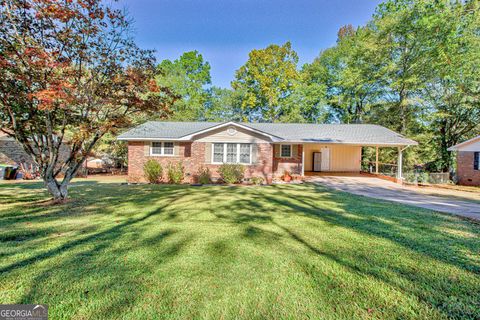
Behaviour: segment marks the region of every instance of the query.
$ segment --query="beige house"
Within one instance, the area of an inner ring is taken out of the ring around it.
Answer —
[[[464,185],[471,185],[480,186],[480,136],[476,137],[451,147],[447,150],[457,152],[457,171],[458,183]]]
[[[406,147],[418,143],[381,126],[364,124],[307,124],[253,123],[226,122],[222,123],[200,122],[147,122],[119,136],[118,139],[128,141],[128,174],[131,181],[143,180],[143,165],[149,159],[154,159],[165,166],[173,162],[183,162],[189,181],[195,181],[197,172],[202,168],[208,167],[214,176],[218,176],[218,167],[224,163],[238,163],[246,166],[245,175],[247,179],[258,175],[268,181],[283,175],[286,170],[293,175],[314,174],[318,172],[346,172],[357,173],[361,171],[361,163],[362,147],[388,147],[398,148],[398,157],[399,169],[396,177],[402,179],[402,152]]]

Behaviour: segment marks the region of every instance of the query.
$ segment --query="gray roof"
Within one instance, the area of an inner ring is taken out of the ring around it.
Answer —
[[[275,138],[274,142],[336,143],[370,145],[416,145],[416,142],[382,126],[366,124],[305,124],[283,123],[237,123]],[[158,122],[150,121],[136,127],[124,133],[118,137],[121,140],[144,140],[161,139],[190,140],[191,136],[197,132],[216,127],[220,125],[229,123],[211,122]]]

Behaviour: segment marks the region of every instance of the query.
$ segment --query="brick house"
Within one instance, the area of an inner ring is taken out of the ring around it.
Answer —
[[[149,121],[118,136],[119,140],[128,141],[128,178],[130,182],[144,181],[143,166],[148,159],[155,159],[164,167],[173,162],[182,162],[185,168],[187,181],[195,182],[197,174],[202,167],[209,167],[213,177],[218,177],[217,169],[223,163],[239,163],[246,166],[245,175],[247,179],[256,176],[262,177],[269,182],[273,179],[282,175],[287,171],[294,175],[303,175],[307,172],[361,172],[361,147],[368,146],[381,147],[398,147],[399,164],[402,160],[402,151],[406,146],[418,144],[386,128],[377,125],[345,124],[294,124],[226,122],[222,123],[202,122],[159,122]],[[401,169],[398,175],[401,179]]]
[[[480,186],[480,136],[476,137],[451,147],[447,150],[457,152],[457,173],[458,183],[462,185],[467,185]]]

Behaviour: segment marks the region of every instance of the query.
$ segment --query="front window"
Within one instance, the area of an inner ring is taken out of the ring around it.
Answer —
[[[475,152],[474,155],[474,170],[480,170],[480,152]]]
[[[173,155],[174,153],[174,146],[173,142],[164,142],[164,146],[163,153],[166,155]]]
[[[212,153],[212,162],[217,164],[224,163],[230,163],[251,164],[251,144],[239,143],[214,143]]]
[[[150,154],[153,156],[173,156],[174,154],[174,143],[172,142],[152,142],[150,151],[151,150]]]
[[[218,163],[223,163],[224,161],[224,146],[223,142],[222,144],[215,143],[214,145],[213,152],[213,162]]]
[[[287,157],[287,158],[291,157],[291,145],[281,145],[281,157]]]
[[[229,163],[236,163],[237,161],[237,144],[228,143],[227,146],[227,155],[226,162]]]
[[[160,142],[152,142],[151,153],[153,155],[161,155],[162,153],[162,143]]]
[[[249,144],[240,144],[240,151],[239,162],[245,164],[249,164],[251,161],[251,145]]]

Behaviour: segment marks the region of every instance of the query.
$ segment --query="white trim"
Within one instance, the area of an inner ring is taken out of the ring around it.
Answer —
[[[212,142],[211,153],[211,164],[213,164],[220,165],[225,163],[234,164],[248,165],[252,165],[252,144],[254,143],[232,142]],[[240,146],[241,144],[245,144],[249,145],[250,148],[249,153],[249,162],[247,163],[240,163]],[[236,144],[237,151],[236,152],[236,158],[237,158],[235,163],[229,162],[227,162],[227,144]],[[223,144],[223,160],[222,162],[218,162],[214,161],[214,156],[215,144]]]
[[[221,128],[230,126],[234,126],[265,136],[269,138],[274,142],[278,141],[282,141],[283,139],[256,129],[247,126],[242,124],[230,121],[230,122],[223,123],[206,129],[204,129],[182,137],[179,139],[186,140],[190,140],[195,136],[215,130]]]
[[[476,140],[480,140],[480,136],[478,136],[473,138],[458,144],[451,147],[446,150],[451,151],[455,151],[459,150],[462,147],[469,144],[478,141]]]
[[[157,141],[151,141],[149,147],[149,155],[153,157],[174,157],[175,155],[175,143],[172,141],[161,141],[155,140]],[[164,143],[166,143],[167,142],[171,142],[173,145],[173,153],[171,154],[165,154],[164,151]],[[159,154],[154,154],[153,151],[153,143],[156,142],[161,143],[161,153]]]
[[[286,158],[284,159],[293,158],[293,145],[291,144],[282,143],[281,145],[280,143],[280,155],[279,153],[280,158]],[[290,156],[283,156],[282,153],[282,147],[285,146],[289,146],[290,148]]]
[[[282,142],[278,143],[272,143],[275,144],[310,144],[333,145],[341,145],[364,146],[370,146],[375,147],[373,146],[386,147],[392,147],[403,146],[418,145],[418,143],[414,141],[413,142],[415,143],[372,143],[374,142],[363,143],[347,141],[342,142],[338,141],[333,142],[325,141],[315,141],[293,140],[283,140]]]
[[[302,146],[302,166],[301,175],[303,178],[305,171],[305,149],[303,143]]]
[[[162,137],[148,138],[126,138],[118,137],[117,140],[124,141],[152,141],[156,142],[161,141],[176,141],[174,142],[183,141],[190,141],[190,140],[179,138]]]

